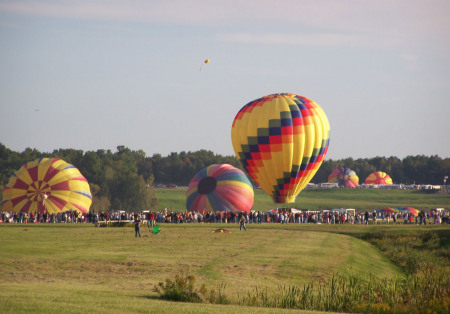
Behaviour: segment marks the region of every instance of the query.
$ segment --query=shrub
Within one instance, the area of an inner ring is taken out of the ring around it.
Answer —
[[[158,293],[162,299],[174,301],[189,302],[201,303],[203,300],[199,293],[194,292],[194,287],[195,277],[191,275],[185,276],[185,277],[179,274],[177,274],[174,281],[168,278],[165,281],[165,283],[161,282],[154,288],[154,292]]]
[[[166,283],[161,282],[152,290],[159,294],[162,299],[174,301],[187,302],[200,303],[205,302],[205,303],[228,304],[230,300],[221,292],[225,288],[225,284],[220,285],[217,292],[214,289],[208,290],[204,284],[200,288],[199,290],[194,289],[195,277],[191,275],[184,276],[181,274],[177,274],[174,281],[168,278],[164,282]]]

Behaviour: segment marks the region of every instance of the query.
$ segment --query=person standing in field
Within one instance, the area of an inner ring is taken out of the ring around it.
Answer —
[[[244,214],[242,214],[241,213],[239,222],[240,224],[240,230],[244,229],[246,231],[245,221],[246,221]]]
[[[141,237],[140,227],[141,221],[139,215],[135,214],[134,225],[135,223],[135,236],[136,238],[139,234],[139,237]]]
[[[150,228],[148,229],[153,228],[154,220],[154,213],[152,211],[148,211],[150,212],[148,213],[146,219],[147,217],[147,227]]]
[[[364,224],[367,225],[369,224],[369,213],[370,212],[366,211],[364,217]]]

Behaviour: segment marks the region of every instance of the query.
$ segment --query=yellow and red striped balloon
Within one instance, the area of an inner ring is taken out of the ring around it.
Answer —
[[[328,120],[324,112],[314,101],[299,95],[286,93],[268,95],[250,102],[243,107],[237,114],[232,125],[231,135],[233,147],[236,155],[242,166],[252,179],[272,198],[275,203],[292,203],[300,192],[311,180],[322,163],[328,149],[330,128]]]
[[[379,171],[371,173],[367,178],[366,177],[365,184],[374,184],[389,185],[393,184],[393,180],[392,179],[387,173]]]
[[[92,197],[88,182],[76,167],[58,158],[42,158],[25,164],[17,171],[12,176],[3,191],[3,200],[1,204],[1,210],[18,213],[19,212],[40,212],[57,213],[72,210],[87,213],[92,202]]]

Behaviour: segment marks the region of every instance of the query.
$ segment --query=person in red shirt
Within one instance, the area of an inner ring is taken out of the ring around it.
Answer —
[[[147,224],[148,228],[153,228],[154,222],[154,214],[153,212],[149,212],[148,214],[147,212]]]

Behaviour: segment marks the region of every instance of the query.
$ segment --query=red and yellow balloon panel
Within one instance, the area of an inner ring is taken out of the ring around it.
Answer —
[[[387,173],[379,171],[371,173],[367,178],[366,177],[365,184],[374,184],[389,185],[393,184],[393,180],[392,179]]]
[[[57,213],[72,210],[87,213],[92,202],[92,197],[88,182],[76,167],[58,158],[42,158],[24,164],[20,169],[13,174],[3,191],[3,200],[1,204],[1,210],[18,213],[19,212],[31,213],[32,212],[40,212]]]

